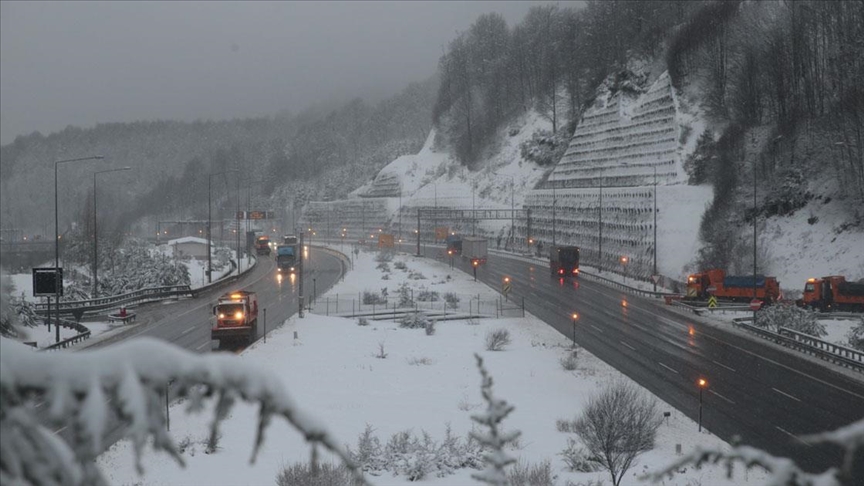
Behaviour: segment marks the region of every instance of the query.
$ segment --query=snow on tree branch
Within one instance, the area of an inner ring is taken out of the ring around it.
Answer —
[[[218,427],[238,398],[260,404],[257,434],[250,461],[254,462],[264,438],[264,431],[274,416],[281,416],[314,445],[319,444],[339,457],[361,484],[367,484],[361,473],[332,436],[315,420],[299,409],[275,374],[241,361],[230,355],[197,355],[155,339],[139,338],[101,350],[50,354],[35,352],[7,339],[0,340],[0,483],[29,485],[106,484],[93,460],[103,451],[103,438],[112,415],[122,424],[122,435],[132,439],[139,472],[143,472],[140,461],[144,444],[152,437],[154,449],[165,451],[183,466],[183,460],[165,425],[163,394],[170,383],[172,393],[189,399],[189,411],[201,413],[204,399],[217,395],[218,401],[210,432],[212,444],[218,434]],[[68,443],[51,431],[64,426],[73,434]],[[45,410],[28,403],[32,397],[45,398]]]
[[[487,409],[485,413],[472,415],[471,419],[477,423],[488,428],[488,432],[471,431],[470,435],[489,451],[484,454],[484,461],[487,465],[485,469],[479,473],[471,475],[475,480],[495,485],[504,485],[509,484],[504,470],[506,466],[516,462],[515,458],[511,457],[504,452],[504,447],[512,443],[521,435],[520,431],[505,433],[500,430],[501,422],[516,408],[502,399],[495,398],[492,391],[493,380],[483,365],[483,359],[476,353],[477,365],[482,377],[482,395],[487,404]]]
[[[843,464],[839,469],[832,467],[821,473],[815,474],[805,472],[791,459],[774,456],[757,448],[742,445],[734,446],[728,451],[712,448],[697,447],[694,451],[662,469],[645,476],[648,480],[659,481],[666,477],[672,477],[676,471],[687,465],[698,467],[708,463],[716,464],[721,463],[727,467],[727,476],[731,478],[734,464],[739,461],[747,468],[760,467],[769,472],[766,486],[850,486],[864,484],[864,477],[860,463],[860,454],[864,449],[864,419],[863,419],[834,431],[800,437],[802,440],[812,444],[821,443],[830,443],[843,447],[846,452]]]

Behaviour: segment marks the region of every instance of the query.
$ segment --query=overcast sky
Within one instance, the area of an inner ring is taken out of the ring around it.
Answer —
[[[0,143],[9,144],[15,136],[38,131],[47,134],[71,125],[90,127],[97,123],[161,119],[220,119],[274,114],[283,109],[297,111],[315,102],[360,96],[374,101],[397,92],[410,82],[422,80],[433,74],[444,46],[460,31],[466,30],[479,14],[497,10],[511,26],[522,18],[533,2],[452,2],[205,2],[13,2],[3,0],[0,5]]]

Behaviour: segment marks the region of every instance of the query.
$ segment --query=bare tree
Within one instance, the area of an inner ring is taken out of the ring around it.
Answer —
[[[581,416],[574,425],[574,431],[579,435],[589,452],[602,467],[609,471],[614,486],[619,486],[621,480],[640,454],[653,448],[657,430],[662,420],[657,410],[656,401],[640,392],[635,386],[622,382],[611,385],[590,399]]]

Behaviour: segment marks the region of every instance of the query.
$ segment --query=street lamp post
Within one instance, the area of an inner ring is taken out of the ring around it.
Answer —
[[[121,168],[104,170],[94,172],[93,177],[93,227],[94,247],[93,270],[93,298],[98,297],[98,242],[97,219],[97,175],[105,173],[132,170],[129,166]]]
[[[222,172],[212,173],[208,175],[208,213],[207,236],[207,259],[208,263],[207,268],[207,273],[208,283],[212,283],[212,177],[218,175],[222,175],[233,172],[238,172],[238,169],[231,169]]]
[[[554,181],[552,181],[553,196],[552,209],[552,246],[555,247],[556,245],[556,205],[557,201]]]
[[[702,421],[703,399],[703,389],[707,388],[708,382],[703,378],[699,378],[697,382],[699,389],[699,403],[698,426],[698,431],[701,432],[702,428]]]
[[[598,273],[602,273],[602,200],[603,178],[602,171],[599,183],[599,207],[598,238]]]
[[[578,313],[574,312],[571,317],[572,317],[572,340],[573,348],[576,348],[576,322],[578,318]]]
[[[621,265],[622,263],[624,278],[624,282],[626,283],[627,274],[626,272],[627,264],[629,260],[627,256],[622,256],[620,259]]]
[[[54,240],[55,248],[55,286],[56,320],[55,324],[56,332],[56,342],[60,341],[59,329],[60,315],[60,308],[59,304],[61,285],[59,274],[59,224],[58,215],[59,211],[58,194],[58,167],[60,164],[83,161],[96,160],[103,160],[104,156],[92,156],[88,157],[60,160],[55,162],[54,178],[55,206],[54,217],[55,215],[55,236]]]
[[[657,282],[659,278],[657,268],[657,198],[657,190],[656,167],[654,167],[654,176],[653,199],[653,271],[652,275],[653,287],[653,291],[657,292]]]

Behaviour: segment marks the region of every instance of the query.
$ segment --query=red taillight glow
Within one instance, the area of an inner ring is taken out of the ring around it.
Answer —
[[[577,269],[573,269],[572,273],[574,274],[578,274],[579,272],[579,270]]]
[[[563,274],[564,272],[564,270],[563,269],[559,269],[559,274]]]

